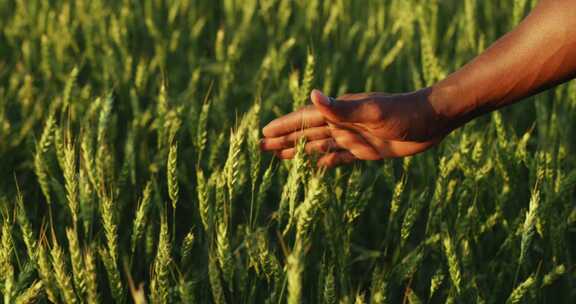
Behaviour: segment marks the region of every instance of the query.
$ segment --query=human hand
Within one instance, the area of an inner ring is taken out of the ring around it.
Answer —
[[[265,151],[274,151],[279,158],[286,159],[293,158],[296,152],[295,146],[300,138],[306,138],[305,151],[310,154],[316,153],[323,154],[318,161],[318,165],[329,167],[352,162],[356,160],[376,160],[413,155],[425,151],[442,140],[447,132],[433,110],[428,104],[426,90],[405,94],[365,93],[344,95],[333,101],[315,89],[311,94],[313,104],[274,120],[263,129],[264,138],[261,143],[261,149]]]

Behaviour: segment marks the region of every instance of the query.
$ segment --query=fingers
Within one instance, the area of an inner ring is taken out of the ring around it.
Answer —
[[[312,127],[318,127],[325,124],[325,117],[313,106],[307,106],[301,109],[274,120],[264,127],[263,134],[266,137],[277,137],[285,135],[291,132]]]
[[[382,110],[375,98],[359,99],[353,100],[349,99],[343,100],[331,100],[321,92],[318,90],[313,90],[311,94],[311,100],[318,110],[320,112],[325,116],[327,120],[336,123],[374,122],[382,119]]]
[[[366,160],[377,160],[382,158],[378,151],[372,146],[361,136],[357,133],[351,130],[343,129],[336,127],[327,127],[322,127],[312,128],[297,132],[294,132],[289,135],[277,138],[263,139],[260,147],[264,150],[276,150],[276,154],[279,158],[286,159],[292,159],[296,153],[295,145],[297,140],[302,137],[312,137],[314,139],[304,145],[306,154],[321,153],[325,153],[330,152],[337,148],[347,150],[359,159]]]
[[[299,139],[304,138],[308,142],[327,138],[331,136],[330,130],[328,126],[322,126],[320,127],[314,127],[290,133],[290,134],[278,137],[268,138],[264,138],[261,142],[260,146],[262,150],[266,151],[273,150],[279,150],[284,149],[291,148],[295,146]]]
[[[305,153],[309,154],[320,153],[327,153],[334,150],[338,148],[336,143],[333,138],[324,139],[312,141],[305,144]],[[285,149],[279,151],[275,153],[278,158],[285,159],[292,159],[296,154],[296,147]]]
[[[358,159],[352,154],[348,151],[338,151],[336,152],[332,152],[325,155],[320,158],[317,163],[317,167],[332,167],[342,165],[349,164],[353,162]]]
[[[413,155],[424,151],[435,145],[443,139],[440,137],[428,142],[379,141],[375,142],[369,139],[365,139],[352,131],[343,129],[336,129],[331,131],[334,137],[311,141],[305,145],[305,153],[310,154],[318,153],[324,154],[318,161],[318,166],[325,166],[329,167],[349,163],[355,160],[378,160],[386,158],[392,158],[403,157]],[[296,148],[292,147],[275,152],[276,156],[282,159],[290,159],[294,157],[296,153]]]

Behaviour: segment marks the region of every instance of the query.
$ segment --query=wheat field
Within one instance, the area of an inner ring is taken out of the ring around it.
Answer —
[[[448,136],[437,148],[413,157],[361,163],[331,170],[317,170],[301,148],[292,161],[281,161],[259,151],[260,129],[269,121],[308,103],[308,93],[316,87],[333,96],[351,92],[375,91],[402,92],[430,86],[467,62],[512,28],[527,14],[537,1],[455,0],[195,0],[90,1],[0,0],[0,287],[3,303],[518,303],[574,303],[576,299],[576,143],[576,84],[568,83],[512,107],[475,120]]]

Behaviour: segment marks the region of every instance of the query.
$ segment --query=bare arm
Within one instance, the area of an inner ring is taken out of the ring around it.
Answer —
[[[518,27],[498,40],[488,49],[465,66],[433,86],[404,94],[363,93],[345,95],[332,102],[318,90],[311,93],[313,105],[274,120],[263,129],[262,149],[273,151],[281,158],[290,158],[294,156],[294,143],[301,137],[307,138],[306,151],[310,153],[323,153],[318,164],[329,166],[350,162],[357,159],[370,160],[411,155],[425,151],[442,140],[448,133],[476,117],[515,102],[575,77],[576,73],[576,0],[541,0],[539,4]]]
[[[456,128],[475,117],[508,105],[570,79],[576,76],[576,0],[542,0],[526,19],[514,30],[501,38],[483,53],[465,66],[431,88],[429,101],[438,115],[446,119],[450,129]]]

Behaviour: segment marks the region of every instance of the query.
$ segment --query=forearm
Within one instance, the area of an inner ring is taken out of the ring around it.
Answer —
[[[507,105],[570,79],[576,76],[576,0],[542,0],[529,16],[514,30],[503,37],[471,62],[442,81],[430,88],[429,93],[430,105],[439,116],[450,122],[449,130],[455,128],[480,115]]]

